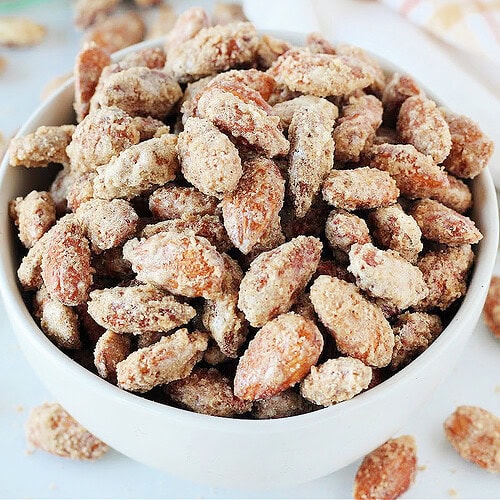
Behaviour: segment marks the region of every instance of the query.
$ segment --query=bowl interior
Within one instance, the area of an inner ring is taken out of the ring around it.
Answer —
[[[464,334],[471,333],[479,312],[482,307],[496,256],[498,241],[498,215],[495,191],[488,168],[471,183],[475,204],[473,217],[484,236],[476,250],[476,260],[468,291],[457,313],[436,341],[422,354],[405,368],[377,386],[345,402],[307,414],[276,420],[259,420],[223,419],[227,431],[273,432],[277,429],[298,428],[325,419],[329,419],[344,412],[363,408],[378,398],[380,394],[393,390],[407,378],[415,377],[431,363],[454,342],[458,330]],[[116,398],[130,405],[143,407],[145,411],[162,412],[168,414],[170,418],[189,419],[206,427],[215,426],[220,419],[175,408],[151,401],[119,389],[83,368],[67,356],[48,340],[33,319],[25,304],[17,282],[16,271],[20,261],[21,248],[16,239],[8,213],[8,201],[18,196],[23,196],[33,189],[46,189],[55,174],[55,169],[27,169],[23,167],[9,167],[6,156],[2,162],[0,173],[0,190],[2,202],[0,206],[0,231],[4,236],[0,243],[0,277],[2,297],[21,342],[28,342],[49,356],[52,362],[62,365],[65,369],[76,371],[93,390],[106,393],[111,398]],[[57,125],[74,122],[74,113],[72,108],[73,90],[73,78],[38,108],[19,131],[18,137],[31,132],[41,125]],[[141,48],[161,45],[161,41],[153,40],[130,47],[114,55],[114,60],[118,60],[125,55]],[[290,40],[297,45],[303,43],[305,36],[284,32],[268,32],[274,36]],[[376,56],[388,71],[404,71],[388,61]]]

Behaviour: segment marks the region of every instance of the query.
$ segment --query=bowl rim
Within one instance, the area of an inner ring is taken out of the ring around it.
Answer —
[[[453,341],[457,330],[466,330],[468,318],[476,311],[478,297],[482,297],[481,308],[486,292],[485,288],[492,273],[498,247],[498,214],[495,189],[488,166],[474,181],[475,185],[480,183],[484,192],[483,210],[491,214],[493,230],[487,233],[475,249],[476,257],[468,289],[461,305],[447,326],[431,346],[408,365],[376,386],[346,401],[308,413],[290,417],[271,419],[224,418],[201,414],[149,400],[137,394],[118,388],[80,365],[52,343],[36,324],[21,295],[16,272],[7,268],[9,247],[12,243],[9,235],[0,242],[0,291],[12,328],[19,331],[18,335],[41,351],[63,370],[72,370],[91,390],[125,405],[140,407],[145,411],[163,415],[170,419],[193,425],[219,429],[223,422],[225,432],[231,433],[242,432],[259,433],[295,431],[350,411],[359,411],[381,396],[386,396],[399,388],[400,383],[418,376]],[[16,137],[26,135],[42,112],[54,106],[58,99],[75,84],[72,76],[48,98],[38,106],[17,132]],[[135,44],[113,54],[112,59],[115,63],[129,53],[146,48],[161,46],[164,37]],[[290,31],[260,30],[258,34],[266,34],[291,41],[296,44],[303,44],[306,35]],[[8,169],[26,167],[9,167],[7,151],[0,166],[0,192],[3,192],[8,181]],[[388,60],[367,50],[381,63],[384,70],[404,72],[404,69]],[[429,96],[434,96],[422,86]]]

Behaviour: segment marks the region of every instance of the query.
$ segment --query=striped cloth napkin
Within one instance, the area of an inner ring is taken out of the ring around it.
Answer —
[[[500,0],[381,0],[384,4],[396,10],[413,22],[426,29],[436,36],[459,49],[489,57],[493,61],[500,64]]]

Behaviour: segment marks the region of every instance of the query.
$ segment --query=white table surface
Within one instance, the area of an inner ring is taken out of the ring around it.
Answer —
[[[346,498],[351,495],[353,478],[359,462],[325,478],[293,488],[267,492],[227,490],[189,483],[143,466],[113,451],[96,463],[73,462],[40,452],[28,453],[22,429],[31,407],[52,399],[25,360],[15,340],[11,326],[0,303],[0,438],[0,498]],[[481,322],[476,328],[464,354],[451,374],[401,432],[414,435],[417,441],[420,470],[415,484],[404,497],[410,498],[500,498],[500,477],[486,472],[458,457],[448,444],[442,431],[442,421],[460,404],[478,405],[500,415],[500,342],[494,339]],[[41,46],[31,49],[14,50],[0,49],[0,54],[9,59],[9,68],[0,78],[0,130],[7,136],[13,133],[39,103],[40,91],[48,80],[70,70],[81,36],[70,27],[71,14],[68,1],[51,0],[23,9],[22,13],[40,21],[49,29],[48,37]],[[208,6],[213,2],[196,2],[178,0],[175,5],[178,10],[197,4]],[[371,9],[386,9],[369,1]],[[500,275],[500,262],[496,262],[496,273]],[[367,415],[367,426],[374,416]],[[0,15],[5,13],[0,1]]]

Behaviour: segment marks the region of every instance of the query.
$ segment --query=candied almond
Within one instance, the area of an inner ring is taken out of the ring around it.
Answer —
[[[87,31],[84,38],[85,42],[93,42],[104,49],[110,54],[124,48],[137,43],[144,39],[145,31],[145,25],[141,16],[136,12],[125,12],[125,13],[109,17],[100,22]]]
[[[25,429],[28,443],[49,453],[63,457],[82,460],[95,460],[100,458],[109,450],[108,446],[89,432],[67,413],[62,406],[56,403],[45,403],[34,408],[29,417]]]
[[[423,93],[418,85],[412,77],[406,74],[401,75],[400,73],[395,72],[387,83],[383,91],[382,97],[382,101],[384,109],[384,121],[390,125],[395,124],[398,116],[401,105],[410,97]]]
[[[466,183],[450,174],[447,174],[448,181],[445,185],[429,190],[428,196],[438,201],[444,205],[462,214],[469,210],[472,206],[472,194],[470,189]]]
[[[195,316],[196,312],[191,306],[179,302],[172,296],[150,285],[140,285],[136,286],[110,288],[91,291],[88,306],[88,312],[98,324],[116,333],[133,333],[139,335],[143,332],[167,332],[190,321]]]
[[[193,187],[183,187],[172,184],[167,184],[153,192],[149,198],[149,208],[154,216],[158,219],[178,219],[184,216],[188,216],[195,215],[199,216],[208,215],[214,215],[217,208],[217,199],[204,194]]]
[[[466,116],[455,114],[440,107],[440,110],[449,127],[451,135],[451,149],[450,153],[443,163],[446,170],[452,174],[461,178],[472,179],[478,175],[487,165],[489,160],[493,154],[494,144],[481,130],[477,124]]]
[[[18,279],[21,285],[24,290],[38,290],[43,284],[41,265],[43,256],[46,252],[47,246],[51,235],[50,230],[39,239],[36,241],[23,258],[17,272]]]
[[[258,243],[262,240],[275,220],[283,205],[284,195],[284,181],[275,163],[265,158],[257,158],[244,163],[244,172],[235,190],[224,197],[221,203],[224,225],[231,241],[242,253],[246,254]]]
[[[358,162],[361,156],[372,144],[377,130],[382,122],[382,104],[375,96],[369,95],[363,95],[359,97],[353,96],[349,98],[348,104],[342,108],[342,115],[339,119],[333,133],[333,137],[335,144],[335,160],[342,162]]]
[[[297,217],[301,218],[306,215],[324,180],[333,167],[335,143],[332,134],[333,127],[338,111],[336,106],[325,100],[317,105],[299,107],[295,112],[289,126],[288,135],[290,143],[290,152],[288,158],[288,186]]]
[[[292,389],[288,389],[267,399],[256,400],[253,405],[252,414],[256,419],[267,419],[284,418],[307,413],[313,410],[314,406],[306,400],[299,394]]]
[[[416,312],[414,313],[406,313],[399,316],[393,326],[393,331],[395,335],[395,344],[392,358],[390,366],[394,371],[405,366],[417,356],[426,350],[429,346],[439,335],[443,328],[442,323],[439,316],[425,313]]]
[[[401,311],[416,304],[427,296],[428,290],[419,267],[414,266],[396,252],[391,250],[379,250],[370,243],[365,244],[354,244],[349,253],[350,264],[348,269],[356,278],[356,282],[359,287],[373,296],[388,301]]]
[[[221,296],[212,300],[206,300],[203,308],[202,317],[203,324],[217,344],[223,354],[228,357],[233,358],[237,357],[237,351],[246,339],[248,331],[248,325],[243,314],[237,307],[238,299],[238,293],[241,281],[243,277],[243,273],[237,262],[232,259],[227,255],[223,254],[226,267],[226,273]]]
[[[75,61],[74,70],[75,88],[74,92],[75,100],[73,105],[75,110],[78,123],[88,114],[90,106],[90,101],[94,93],[103,69],[111,63],[111,59],[108,53],[100,47],[91,43],[83,48],[78,54]]]
[[[280,121],[281,125],[284,129],[288,129],[295,113],[295,112],[304,107],[310,108],[315,111],[324,113],[328,119],[334,120],[338,118],[338,108],[334,104],[327,100],[322,98],[310,95],[302,95],[292,99],[277,103],[272,108],[272,114],[280,117]]]
[[[74,7],[74,23],[77,28],[81,29],[85,29],[92,25],[97,21],[104,19],[118,4],[121,0],[76,0]]]
[[[241,162],[238,151],[226,135],[221,132],[209,120],[192,117],[188,119],[184,125],[184,130],[179,134],[177,146],[182,172],[187,181],[199,189],[202,193],[219,198],[234,191],[243,172]]]
[[[257,333],[239,361],[234,381],[234,392],[237,397],[247,400],[267,399],[289,388],[304,378],[318,359],[323,347],[323,337],[314,323],[295,313],[283,314],[268,322]]]
[[[210,22],[206,11],[200,7],[193,7],[186,10],[178,16],[170,31],[169,31],[165,41],[165,48],[168,55],[168,52],[178,47],[186,41],[191,39],[203,28],[210,26]]]
[[[156,386],[166,384],[187,377],[191,372],[194,366],[202,359],[203,353],[206,349],[208,344],[208,334],[197,331],[189,334],[186,328],[178,330],[170,336],[163,337],[156,343],[132,353],[124,360],[116,365],[118,386],[126,390],[141,393],[147,392]]]
[[[251,23],[241,22],[220,26],[216,26],[203,28],[192,38],[183,42],[169,51],[165,70],[172,75],[180,82],[185,83],[253,61],[259,39],[255,28]]]
[[[300,385],[300,392],[303,397],[317,405],[328,406],[350,399],[361,392],[368,387],[372,377],[372,369],[359,360],[351,357],[341,357],[334,359],[330,359],[320,365],[311,367],[311,373],[304,378]]]
[[[74,309],[63,304],[57,300],[51,298],[46,288],[42,287],[35,295],[33,303],[33,310],[35,317],[39,318],[41,328],[48,338],[52,341],[59,347],[63,349],[81,349],[81,344],[79,330],[79,321],[77,312]]]
[[[210,120],[220,129],[229,133],[234,137],[243,141],[259,149],[268,157],[283,156],[288,153],[290,145],[279,128],[279,117],[269,115],[270,108],[258,92],[243,84],[234,82],[231,87],[226,83],[213,86],[209,85],[199,98],[197,112],[199,116]],[[257,100],[262,106],[257,105]]]
[[[179,164],[176,150],[177,136],[170,133],[145,141],[130,147],[122,152],[108,163],[99,167],[94,182],[94,197],[110,200],[117,198],[131,199],[148,191],[152,188],[174,180],[179,169]]]
[[[405,100],[401,106],[398,117],[397,126],[398,134],[402,141],[413,145],[417,150],[426,155],[430,155],[436,163],[442,163],[449,154],[452,142],[449,128],[447,123],[434,102],[422,95],[415,95]]]
[[[93,182],[96,175],[96,172],[87,172],[80,174],[77,171],[72,177],[73,181],[66,194],[66,202],[67,208],[74,212],[83,204],[92,200],[94,196]]]
[[[152,116],[144,117],[138,116],[133,118],[133,120],[140,134],[140,142],[145,141],[154,138],[158,138],[166,134],[170,133],[170,127],[166,125],[161,121],[151,117]]]
[[[323,197],[328,204],[347,210],[353,210],[375,208],[392,205],[396,200],[399,195],[399,191],[394,180],[387,172],[383,172],[377,169],[368,167],[363,167],[352,170],[332,170],[324,182],[322,190]]]
[[[12,219],[19,228],[19,238],[25,247],[30,248],[43,236],[56,221],[56,208],[51,195],[45,191],[32,191],[23,198],[19,197],[9,203],[9,211]]]
[[[99,91],[98,102],[101,107],[118,107],[132,116],[149,116],[159,119],[164,119],[169,115],[177,101],[182,97],[182,90],[176,81],[172,77],[160,70],[140,67],[132,67],[111,75],[105,80]]]
[[[0,19],[0,45],[11,47],[21,47],[37,45],[42,41],[45,36],[47,31],[45,27],[25,17],[3,16]]]
[[[391,328],[380,308],[363,297],[355,285],[330,276],[320,275],[311,286],[310,297],[320,321],[326,326],[335,339],[338,350],[347,356],[356,358],[371,366],[378,367],[383,367],[388,365],[391,359],[394,343],[394,336]]]
[[[95,171],[98,166],[107,164],[111,160],[129,147],[138,143],[140,139],[140,133],[132,118],[123,110],[115,108],[105,108],[94,111],[85,117],[78,125],[73,133],[73,137],[66,149],[67,154],[71,162],[71,167],[73,172]]]
[[[233,246],[219,217],[214,215],[185,215],[178,219],[172,219],[145,226],[140,233],[140,237],[147,238],[155,234],[166,231],[171,231],[183,233],[186,232],[191,232],[197,236],[205,237],[212,245],[216,247],[219,252],[225,252],[231,249]]]
[[[364,219],[341,209],[333,209],[330,213],[325,224],[325,235],[330,245],[334,249],[338,249],[344,252],[348,253],[354,243],[362,244],[371,242],[370,234],[368,228]]]
[[[290,90],[315,95],[320,97],[345,95],[368,86],[374,81],[374,75],[366,64],[353,57],[327,54],[315,54],[306,49],[291,49],[278,58],[269,70],[270,74],[275,77],[277,82],[285,84]]]
[[[473,244],[477,243],[482,239],[482,235],[471,219],[458,213],[435,200],[427,199],[423,199],[416,202],[412,207],[411,214],[416,221],[420,228],[424,237],[435,242],[452,246],[459,246],[465,244]]]
[[[438,166],[431,157],[421,153],[412,145],[390,144],[383,144],[372,147],[371,153],[370,166],[386,172],[394,179],[402,195],[411,198],[418,198],[431,196],[435,189],[443,188],[447,188],[449,184],[448,178],[443,168]]]
[[[176,294],[192,297],[217,298],[221,293],[225,270],[224,260],[217,250],[205,238],[185,233],[179,233],[170,231],[156,234],[146,239],[139,240],[135,239],[128,241],[124,247],[124,257],[132,263],[132,267],[140,281],[152,284]]]
[[[406,435],[390,439],[366,456],[358,469],[354,482],[353,499],[396,499],[406,492],[414,482],[417,470],[416,443],[412,436]]]
[[[500,338],[500,277],[494,275],[491,280],[483,312],[484,321],[494,335]]]
[[[479,407],[469,406],[459,406],[454,413],[450,415],[444,423],[444,429],[446,437],[461,457],[476,464],[480,467],[494,473],[500,473],[500,418],[490,412]]]
[[[251,402],[245,401],[235,396],[229,379],[214,368],[195,368],[191,374],[182,379],[171,382],[165,388],[165,393],[175,402],[197,413],[223,417],[230,417],[249,412],[252,407]]]
[[[41,264],[42,275],[43,281],[50,295],[65,305],[74,306],[86,301],[89,289],[93,281],[92,274],[90,247],[83,230],[74,216],[70,215],[59,220],[47,233],[47,238]]]
[[[61,126],[41,126],[34,132],[21,137],[16,137],[11,140],[9,146],[9,161],[11,166],[40,167],[45,167],[52,163],[69,164],[69,159],[66,153],[66,148],[70,143],[75,129],[75,125],[63,125]]]
[[[366,71],[372,72],[374,82],[369,85],[367,90],[370,94],[372,93],[380,99],[387,83],[387,77],[379,62],[360,47],[347,44],[339,44],[335,46],[335,51],[336,55],[349,57],[356,59],[362,63]]]
[[[447,309],[450,305],[465,294],[467,289],[467,279],[468,273],[473,263],[474,255],[470,245],[464,245],[455,247],[448,247],[442,250],[430,251],[420,257],[417,264],[423,275],[426,284],[429,290],[429,294],[414,307],[417,310],[423,311],[435,308],[443,310]]]
[[[262,35],[259,40],[256,51],[256,62],[258,67],[264,69],[269,69],[279,56],[280,56],[291,48],[291,46],[289,42],[267,35]]]
[[[92,245],[94,251],[98,252],[118,246],[135,234],[138,217],[135,211],[129,203],[123,200],[115,199],[110,201],[98,199],[93,199],[79,206],[75,213]]]
[[[96,344],[94,351],[94,361],[97,371],[100,376],[113,382],[116,382],[116,368],[117,364],[127,358],[130,353],[130,337],[108,330],[101,335]]]
[[[328,54],[335,55],[336,53],[335,47],[320,33],[316,32],[311,32],[313,33],[309,33],[306,39],[306,46],[310,51],[312,53],[324,54]]]
[[[243,9],[242,5],[237,3],[233,3],[217,2],[213,8],[212,17],[212,25],[222,25],[229,24],[235,22],[243,22],[248,21]]]
[[[413,217],[405,213],[399,204],[395,204],[388,207],[379,208],[371,212],[368,217],[369,224],[372,229],[372,234],[374,241],[384,247],[395,251],[410,263],[415,264],[419,253],[422,251],[423,247],[421,240],[422,233],[417,223]]]
[[[287,312],[311,278],[318,264],[322,249],[322,244],[317,238],[300,236],[294,239],[258,256],[251,264],[240,285],[238,306],[244,313],[246,318],[252,326],[260,327],[277,315]]]
[[[120,60],[119,64],[122,69],[127,69],[131,67],[146,67],[150,69],[163,69],[166,59],[166,55],[162,48],[158,47],[150,47],[130,53]]]

